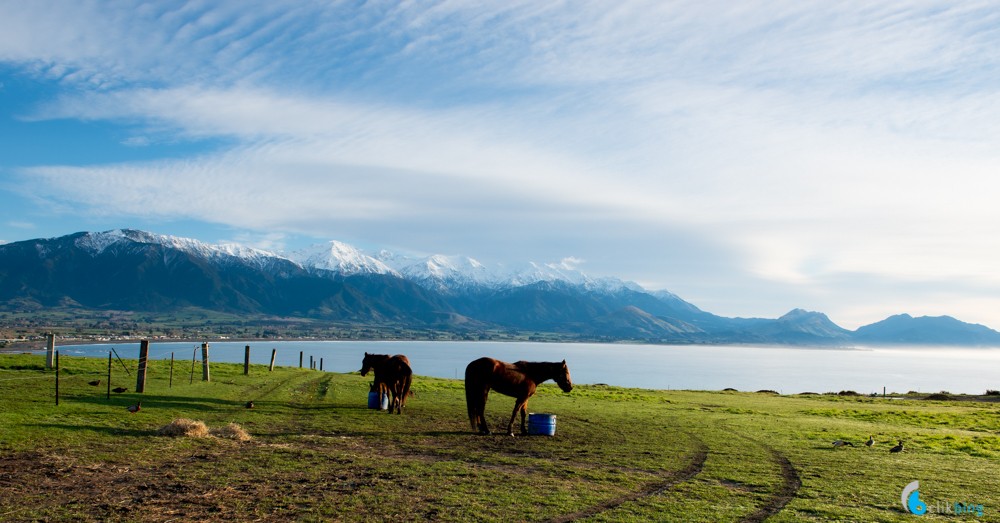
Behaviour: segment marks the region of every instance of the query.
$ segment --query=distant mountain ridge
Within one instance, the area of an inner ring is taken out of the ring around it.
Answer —
[[[903,314],[851,331],[838,326],[822,313],[795,309],[777,319],[721,317],[704,311],[667,291],[649,292],[636,284],[613,278],[592,278],[568,264],[525,264],[488,266],[468,257],[439,255],[413,257],[382,251],[371,255],[343,242],[332,241],[286,255],[231,244],[213,245],[190,239],[123,229],[96,233],[84,232],[53,238],[0,244],[0,306],[12,307],[28,302],[48,307],[70,304],[95,309],[166,311],[192,306],[233,313],[275,315],[342,322],[440,329],[467,333],[493,328],[560,333],[601,340],[642,340],[667,343],[907,344],[1000,345],[1000,333],[984,326],[965,323],[950,317],[916,318]]]

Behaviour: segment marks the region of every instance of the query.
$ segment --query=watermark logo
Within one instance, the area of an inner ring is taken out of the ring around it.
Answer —
[[[927,506],[919,497],[919,481],[914,481],[905,486],[902,492],[901,499],[903,508],[916,515],[924,515],[927,511]]]
[[[943,502],[939,501],[930,505],[921,500],[919,490],[920,486],[919,481],[913,481],[905,486],[902,491],[901,498],[901,502],[904,509],[909,512],[916,515],[921,516],[929,512],[936,514],[941,514],[964,515],[978,517],[982,517],[985,511],[984,505],[973,503],[951,502]]]

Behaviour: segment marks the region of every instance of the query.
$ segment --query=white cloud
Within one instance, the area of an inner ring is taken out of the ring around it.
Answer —
[[[224,239],[214,243],[223,244],[236,244],[255,248],[261,250],[276,253],[281,253],[286,251],[286,242],[289,235],[279,232],[269,232],[261,233],[254,231],[240,231],[234,235],[232,239]]]
[[[576,257],[571,256],[563,258],[559,263],[548,264],[549,266],[556,269],[573,270],[578,270],[581,265],[586,261]]]
[[[844,2],[830,4],[701,2],[445,3],[348,8],[276,3],[118,6],[94,2],[62,6],[32,2],[4,5],[0,23],[0,58],[74,88],[34,109],[34,120],[62,118],[127,123],[134,132],[124,144],[155,146],[143,137],[169,135],[185,140],[225,139],[232,147],[202,156],[150,162],[37,166],[22,171],[32,190],[89,214],[191,218],[257,232],[246,239],[256,245],[281,245],[284,233],[347,234],[377,242],[438,241],[448,253],[543,247],[552,260],[573,251],[561,264],[609,268],[615,257],[637,259],[621,277],[643,281],[683,281],[721,306],[726,300],[705,267],[731,271],[731,287],[748,289],[731,312],[748,316],[763,285],[775,286],[774,303],[814,299],[833,310],[878,280],[911,282],[914,293],[970,310],[988,300],[977,294],[951,295],[939,290],[970,278],[992,287],[1000,279],[992,267],[1000,252],[992,224],[998,223],[1000,98],[990,71],[996,70],[997,11],[982,5],[933,6]]]

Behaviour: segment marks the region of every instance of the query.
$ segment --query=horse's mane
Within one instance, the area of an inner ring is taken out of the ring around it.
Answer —
[[[530,362],[521,360],[523,361],[518,361],[513,364],[516,368],[525,374],[534,378],[544,374],[547,378],[550,378],[562,369],[563,363],[561,362]]]

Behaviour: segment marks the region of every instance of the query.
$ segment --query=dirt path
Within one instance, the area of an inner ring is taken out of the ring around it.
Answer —
[[[696,448],[687,464],[683,469],[675,471],[669,471],[663,475],[663,481],[654,483],[643,489],[587,508],[583,510],[551,519],[549,523],[565,523],[592,516],[615,508],[625,503],[660,494],[683,482],[692,478],[701,472],[708,455],[708,448],[702,440],[689,434],[696,444]]]

